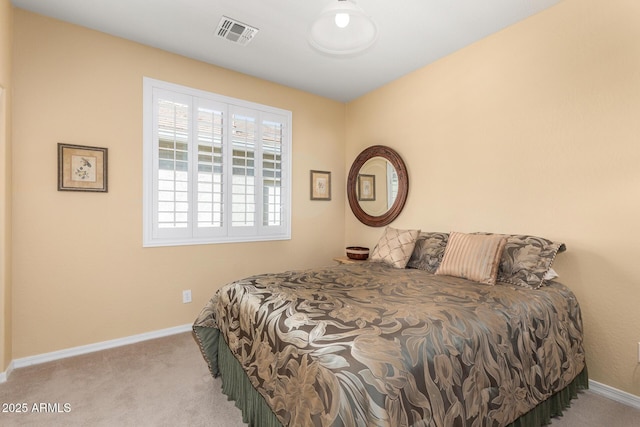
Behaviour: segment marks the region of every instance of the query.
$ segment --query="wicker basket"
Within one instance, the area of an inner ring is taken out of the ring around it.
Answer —
[[[354,246],[350,246],[346,248],[346,254],[348,258],[356,260],[364,260],[368,259],[369,255],[369,248],[365,247]]]

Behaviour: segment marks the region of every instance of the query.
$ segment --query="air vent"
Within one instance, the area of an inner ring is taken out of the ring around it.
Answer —
[[[250,26],[228,17],[223,16],[216,31],[218,36],[239,44],[244,46],[248,44],[258,32],[258,29]]]

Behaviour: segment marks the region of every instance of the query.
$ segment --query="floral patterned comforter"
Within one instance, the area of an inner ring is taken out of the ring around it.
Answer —
[[[321,269],[258,275],[226,285],[218,291],[204,308],[194,324],[196,335],[201,328],[217,328],[255,387],[284,426],[505,426],[569,384],[585,367],[581,313],[576,297],[566,286],[555,282],[536,290],[497,285],[489,286],[447,276],[437,276],[422,270],[393,268],[379,263],[361,263]]]

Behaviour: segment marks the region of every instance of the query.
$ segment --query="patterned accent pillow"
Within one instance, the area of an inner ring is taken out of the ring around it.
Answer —
[[[414,250],[408,263],[406,268],[412,268],[425,270],[431,273],[435,273],[443,258],[449,237],[449,233],[433,232],[422,232],[417,239]]]
[[[448,275],[463,278],[485,284],[495,285],[503,247],[506,241],[505,237],[500,235],[483,235],[452,232],[449,237],[443,259],[435,274],[440,275]]]
[[[550,269],[545,274],[544,278],[545,284],[547,281],[551,281],[559,277],[559,276],[556,271],[552,268],[548,268]]]
[[[497,281],[501,283],[506,283],[532,289],[536,289],[544,285],[546,279],[545,277],[550,270],[556,255],[566,250],[565,244],[551,241],[543,238],[525,235],[508,235],[507,240],[502,255]]]
[[[370,258],[373,261],[382,262],[387,263],[397,268],[405,268],[410,258],[415,246],[420,230],[401,230],[391,227],[387,227],[377,244],[374,248]]]

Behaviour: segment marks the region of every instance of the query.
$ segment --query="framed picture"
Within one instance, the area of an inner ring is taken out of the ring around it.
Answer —
[[[375,175],[359,174],[358,177],[358,201],[376,201],[375,192]]]
[[[310,173],[310,195],[311,200],[331,200],[331,172],[311,170]]]
[[[107,148],[104,148],[58,143],[58,191],[107,192]]]

